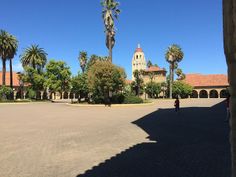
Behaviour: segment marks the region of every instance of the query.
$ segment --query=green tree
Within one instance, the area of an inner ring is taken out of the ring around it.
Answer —
[[[142,78],[143,72],[142,70],[138,71],[140,70],[135,70],[133,73],[135,81],[134,79],[134,82],[132,82],[132,85],[135,89],[137,97],[138,95],[139,97],[143,86],[143,84],[144,82]]]
[[[118,9],[119,3],[114,0],[102,0],[101,4],[103,8],[102,13],[102,17],[104,22],[106,35],[106,45],[109,51],[109,56],[111,63],[112,61],[112,50],[115,44],[115,30],[114,19],[118,19],[118,15],[120,14],[120,10]]]
[[[11,89],[13,87],[12,72],[12,60],[14,57],[17,51],[18,46],[18,42],[15,36],[14,36],[3,30],[0,30],[0,56],[2,60],[2,85],[5,86],[6,82],[6,60],[9,59],[10,61],[10,85]]]
[[[83,51],[81,51],[79,55],[79,59],[81,70],[82,68],[82,73],[86,72],[85,71],[85,70],[87,63],[87,59],[88,61],[87,56],[87,52]]]
[[[168,86],[168,82],[166,81],[167,82],[163,82],[159,85],[161,85],[161,91],[163,94],[163,100],[165,98],[167,93],[166,94]]]
[[[28,66],[31,67],[37,70],[39,74],[43,69],[47,62],[47,53],[43,50],[45,49],[41,48],[37,45],[31,45],[30,47],[26,48],[22,55],[20,56],[22,65],[24,67]]]
[[[30,98],[35,98],[36,100],[36,93],[37,93],[45,89],[44,85],[45,81],[45,77],[44,73],[38,73],[37,69],[35,69],[32,67],[27,67],[27,65],[24,69],[24,73],[21,76],[22,81],[28,85],[28,91],[30,94],[31,95]]]
[[[91,66],[97,62],[95,61],[109,61],[109,57],[104,57],[96,55],[91,55],[91,56],[87,64],[86,70],[88,71]]]
[[[78,100],[80,103],[82,97],[83,98],[87,98],[88,96],[88,80],[87,75],[86,73],[82,74],[79,73],[77,76],[73,77],[72,78],[72,79],[71,83],[72,87],[71,91],[74,93],[78,94],[79,96]]]
[[[159,94],[161,91],[161,85],[159,83],[153,82],[148,82],[146,85],[145,91],[148,95],[150,98],[157,98]]]
[[[170,46],[166,52],[165,57],[167,61],[170,65],[170,83],[169,90],[170,88],[169,95],[171,99],[172,97],[172,86],[174,78],[174,72],[176,63],[180,62],[183,58],[184,57],[184,53],[183,53],[181,48],[178,45],[174,44]]]
[[[156,64],[153,65],[156,67],[158,67],[158,65]]]
[[[105,103],[109,100],[111,96],[110,93],[116,94],[117,93],[121,91],[125,84],[125,80],[126,76],[124,69],[114,65],[111,62],[107,61],[96,61],[91,67],[88,71],[88,84],[89,90],[92,94],[93,101],[96,103]]]
[[[64,61],[60,61],[50,60],[48,64],[46,66],[46,80],[45,84],[48,89],[49,89],[51,93],[60,92],[62,95],[62,92],[68,91],[70,90],[71,74],[70,68],[68,67]]]
[[[182,98],[188,98],[188,96],[192,94],[193,88],[193,87],[189,85],[182,81],[175,81],[173,84],[173,96],[175,97],[180,96]]]
[[[11,96],[13,92],[12,88],[4,86],[1,86],[0,89],[0,101],[3,100],[5,100]]]
[[[149,60],[148,59],[147,66],[149,69],[152,65],[153,66],[152,62]]]

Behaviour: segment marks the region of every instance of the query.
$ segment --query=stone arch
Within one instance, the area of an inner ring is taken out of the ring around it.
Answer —
[[[21,99],[22,98],[21,91],[19,89],[16,94],[16,99]]]
[[[25,98],[28,99],[29,99],[29,92],[28,90],[25,94]]]
[[[38,91],[36,93],[36,98],[37,100],[41,100],[41,93],[42,92]]]
[[[69,96],[68,92],[64,92],[63,97],[63,99],[68,99],[69,97]]]
[[[198,98],[198,92],[195,90],[194,89],[190,97],[193,98]]]
[[[211,90],[209,96],[211,98],[218,98],[219,96],[218,92],[215,90]]]
[[[220,91],[220,98],[227,98],[227,94],[228,94],[226,89],[224,89]]]
[[[76,99],[80,98],[79,97],[79,93],[76,93],[75,96]]]
[[[70,99],[74,99],[74,93],[72,91],[69,96]]]
[[[199,93],[199,98],[208,98],[208,92],[205,90],[201,90]]]
[[[48,95],[46,91],[44,91],[43,94],[43,99],[46,100],[48,99]]]

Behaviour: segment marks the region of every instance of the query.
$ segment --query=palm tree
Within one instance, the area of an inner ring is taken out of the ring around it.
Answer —
[[[2,60],[2,85],[5,86],[6,82],[6,60],[9,59],[10,61],[10,84],[11,88],[13,87],[12,72],[12,59],[13,59],[18,47],[18,42],[16,38],[14,36],[3,30],[1,30],[0,33],[0,56]]]
[[[170,85],[169,90],[170,88],[169,93],[171,95],[169,95],[172,100],[172,86],[174,78],[174,75],[175,65],[180,62],[183,58],[184,57],[184,53],[183,53],[181,48],[179,48],[181,47],[175,44],[174,44],[170,46],[166,52],[165,57],[168,63],[170,63]]]
[[[83,73],[84,73],[87,63],[87,59],[88,61],[87,56],[87,52],[83,51],[81,51],[79,55],[79,59],[78,57],[80,63],[80,67],[81,67]]]
[[[35,69],[37,69],[38,73],[40,73],[44,67],[47,61],[47,53],[43,50],[45,49],[41,48],[37,45],[31,45],[31,46],[25,49],[24,53],[20,56],[22,65],[24,67],[29,66]]]
[[[177,80],[183,80],[187,77],[186,76],[183,72],[182,69],[178,68],[177,68],[175,72],[175,73],[177,76],[178,77]]]
[[[112,61],[112,50],[115,44],[115,30],[114,19],[118,19],[118,15],[120,14],[120,10],[118,9],[119,3],[114,0],[103,0],[101,4],[102,4],[103,8],[102,15],[102,17],[104,21],[106,36],[106,45],[109,51],[109,56],[111,63]]]

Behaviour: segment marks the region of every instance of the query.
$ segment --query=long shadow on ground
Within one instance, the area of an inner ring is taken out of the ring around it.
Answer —
[[[149,134],[149,139],[158,142],[154,143],[144,143],[136,145],[113,157],[88,171],[84,174],[79,175],[76,177],[230,177],[230,147],[228,139],[229,126],[224,121],[226,113],[224,108],[225,106],[223,102],[210,108],[197,107],[189,108],[183,108],[179,114],[177,114],[171,109],[160,109],[132,123],[134,123]]]

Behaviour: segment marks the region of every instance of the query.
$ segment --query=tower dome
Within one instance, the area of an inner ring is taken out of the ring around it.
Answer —
[[[143,54],[143,51],[139,43],[138,46],[135,51],[136,52],[142,52]]]

